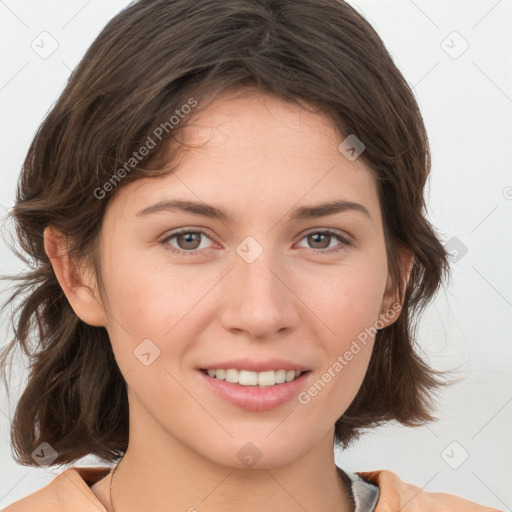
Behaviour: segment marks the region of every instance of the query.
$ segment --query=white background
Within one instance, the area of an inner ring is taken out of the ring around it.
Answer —
[[[433,164],[428,196],[429,218],[446,242],[467,246],[467,252],[453,264],[453,280],[424,315],[419,331],[420,343],[434,365],[441,369],[459,367],[460,383],[443,392],[439,400],[438,422],[416,429],[391,426],[371,432],[345,453],[336,453],[336,463],[347,470],[391,469],[404,480],[431,491],[448,492],[503,510],[512,509],[512,438],[510,431],[512,416],[512,241],[512,71],[512,0],[450,1],[402,0],[350,1],[373,24],[416,94],[430,136]],[[28,146],[43,117],[59,95],[70,73],[104,25],[129,2],[123,0],[14,1],[0,0],[0,131],[0,215],[13,206],[17,178]],[[9,441],[9,419],[14,410],[17,388],[9,405],[2,386],[0,405],[0,508],[48,484],[61,471],[18,466],[11,457]],[[55,52],[44,60],[30,46],[46,30],[59,45]],[[21,265],[2,243],[0,250],[0,274],[12,273]],[[3,317],[0,345],[8,341],[8,318]],[[92,457],[75,465],[99,465]]]

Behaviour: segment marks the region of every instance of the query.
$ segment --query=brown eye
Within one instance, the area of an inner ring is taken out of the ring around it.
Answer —
[[[198,248],[200,244],[201,240],[201,234],[196,232],[189,232],[185,233],[181,233],[176,236],[176,240],[178,245],[181,249],[193,250]]]
[[[198,230],[184,230],[172,234],[163,240],[161,243],[165,248],[173,253],[184,255],[198,255],[202,253],[197,249],[203,249],[206,247],[200,247],[203,238],[210,240],[209,236],[205,232]],[[175,245],[170,242],[175,239]]]
[[[351,244],[349,239],[336,232],[329,230],[324,230],[322,231],[311,231],[304,236],[302,240],[307,240],[308,248],[315,249],[320,253],[329,254],[337,252],[342,250]],[[331,243],[333,239],[338,241],[339,243],[332,246]]]
[[[332,237],[332,235],[317,233],[306,236],[308,237],[308,242],[312,243],[312,248],[323,249],[324,249],[328,248],[330,244],[330,240]]]

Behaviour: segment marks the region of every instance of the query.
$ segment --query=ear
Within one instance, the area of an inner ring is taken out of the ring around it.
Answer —
[[[394,286],[390,275],[388,273],[388,279],[381,306],[379,319],[384,324],[383,328],[388,326],[397,320],[403,304],[406,290],[414,260],[414,254],[410,251],[403,248],[399,249],[401,263],[400,264],[402,280],[402,295],[400,298],[398,287]]]
[[[73,310],[78,317],[86,323],[93,326],[106,326],[107,320],[100,299],[96,297],[93,290],[97,289],[96,282],[90,269],[85,272],[68,253],[68,238],[61,232],[49,225],[44,231],[44,248],[50,260],[57,279]]]

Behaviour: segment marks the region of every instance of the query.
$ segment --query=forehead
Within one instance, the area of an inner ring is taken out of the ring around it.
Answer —
[[[287,159],[305,157],[309,159],[317,157],[321,154],[339,157],[338,145],[342,137],[337,131],[331,119],[312,105],[306,105],[307,108],[316,112],[309,112],[295,103],[278,97],[274,94],[266,93],[249,88],[227,91],[216,96],[213,102],[193,116],[192,122],[183,129],[184,142],[196,145],[204,145],[204,149],[211,155],[216,154],[220,155],[235,150],[247,153],[247,159],[258,157],[267,159],[269,163],[280,156]],[[188,153],[188,147],[183,147],[184,154]]]
[[[161,177],[141,179],[120,189],[113,201],[129,215],[133,215],[136,209],[157,201],[172,198],[186,199],[219,205],[226,204],[238,211],[247,210],[251,204],[278,206],[289,209],[294,205],[341,199],[365,204],[373,219],[380,219],[376,181],[371,171],[360,158],[353,161],[348,160],[337,148],[345,137],[338,132],[330,118],[318,112],[309,112],[296,104],[271,95],[249,89],[221,93],[205,109],[195,113],[177,137],[186,145],[170,144],[167,149],[169,156],[177,165],[174,171]]]

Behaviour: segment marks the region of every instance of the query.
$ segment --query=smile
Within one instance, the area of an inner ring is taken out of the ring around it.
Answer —
[[[202,372],[218,380],[223,380],[227,382],[244,386],[260,387],[269,387],[293,381],[300,376],[303,372],[296,370],[290,370],[282,369],[257,372],[241,369],[229,368],[231,369],[201,369]]]

